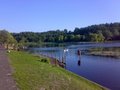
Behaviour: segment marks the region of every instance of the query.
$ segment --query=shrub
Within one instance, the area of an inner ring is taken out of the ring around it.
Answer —
[[[39,61],[46,63],[50,63],[50,60],[47,58],[43,58]]]

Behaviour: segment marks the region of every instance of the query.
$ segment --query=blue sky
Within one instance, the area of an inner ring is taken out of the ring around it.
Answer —
[[[83,27],[94,24],[107,23],[116,22],[120,22],[120,0],[0,0],[0,29],[5,29],[11,32],[17,32],[28,31],[41,32],[50,30],[54,30],[58,29],[62,30],[66,28],[67,29],[72,31],[76,27]]]

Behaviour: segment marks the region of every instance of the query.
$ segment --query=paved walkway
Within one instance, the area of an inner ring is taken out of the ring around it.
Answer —
[[[0,48],[0,90],[18,90],[16,86],[15,82],[12,77],[11,74],[12,71],[11,70],[8,60],[6,53],[6,51],[1,45]]]

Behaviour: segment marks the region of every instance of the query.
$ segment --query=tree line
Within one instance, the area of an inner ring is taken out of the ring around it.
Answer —
[[[26,32],[14,33],[10,33],[5,30],[1,30],[0,33],[0,42],[6,43],[10,43],[8,44],[15,42],[19,43],[19,46],[25,45],[27,42],[27,44],[31,44],[36,43],[34,44],[39,44],[47,42],[59,43],[68,42],[98,42],[111,41],[120,40],[120,23],[105,23],[107,24],[92,25],[87,27],[81,28],[76,27],[73,31],[70,31],[66,29],[62,30],[52,30],[45,32]]]
[[[107,24],[94,25],[82,28],[80,28],[76,27],[73,32],[66,30],[68,29],[60,30],[53,30],[45,32],[39,33],[41,32],[26,32],[16,33],[12,33],[12,34],[17,41],[20,42],[33,42],[37,43],[46,42],[55,42],[59,43],[66,42],[100,42],[109,41],[120,40],[120,23],[109,23],[111,24],[105,23]]]

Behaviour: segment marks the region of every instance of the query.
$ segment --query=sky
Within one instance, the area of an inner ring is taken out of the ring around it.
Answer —
[[[78,28],[85,27],[91,25],[98,24],[116,22],[120,22],[120,0],[0,0],[0,30],[5,29],[9,31],[10,32],[20,32],[27,31],[38,32],[42,32],[51,30],[55,30],[60,29],[60,30],[67,29],[73,31],[75,27],[80,27]]]

